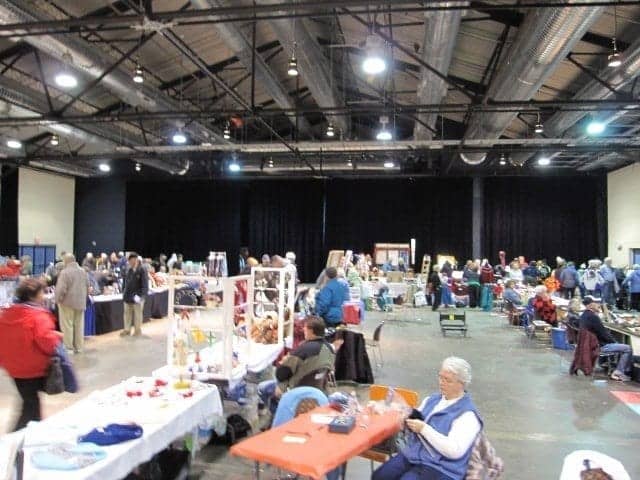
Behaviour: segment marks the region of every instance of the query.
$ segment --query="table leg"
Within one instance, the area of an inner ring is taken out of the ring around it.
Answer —
[[[192,443],[190,455],[192,463],[195,459],[199,444],[198,441],[198,427],[196,427],[192,432]]]
[[[253,475],[254,480],[260,480],[260,462],[256,461],[255,463],[254,470],[254,477]]]

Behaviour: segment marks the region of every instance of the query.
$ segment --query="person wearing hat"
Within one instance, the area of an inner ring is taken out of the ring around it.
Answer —
[[[600,307],[595,298],[591,296],[586,296],[583,301],[586,308],[580,318],[580,328],[588,330],[596,336],[598,340],[601,353],[619,353],[620,355],[617,367],[611,375],[612,380],[625,381],[629,381],[630,377],[625,374],[631,371],[632,365],[632,350],[630,346],[626,344],[617,343],[610,333],[604,326],[599,316]]]

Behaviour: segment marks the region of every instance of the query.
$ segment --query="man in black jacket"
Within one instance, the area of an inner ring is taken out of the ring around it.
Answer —
[[[630,377],[625,374],[631,370],[632,364],[632,350],[629,345],[617,343],[610,333],[604,326],[598,314],[600,308],[595,299],[591,296],[586,296],[583,301],[586,309],[582,314],[580,320],[580,327],[588,330],[596,336],[600,345],[600,351],[603,353],[620,353],[620,358],[616,369],[611,375],[611,379],[622,381],[629,381]]]
[[[129,267],[126,272],[123,279],[124,326],[121,336],[129,336],[131,333],[131,327],[133,322],[135,336],[141,336],[141,327],[143,319],[143,308],[145,299],[148,293],[148,276],[147,271],[143,267],[137,254],[132,252],[128,256],[128,261]]]

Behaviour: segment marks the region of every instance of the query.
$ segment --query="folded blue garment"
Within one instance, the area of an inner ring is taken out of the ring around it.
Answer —
[[[139,438],[143,435],[143,431],[142,427],[136,424],[110,424],[104,427],[99,427],[94,429],[89,433],[79,437],[78,442],[89,442],[103,446],[116,444]]]
[[[31,462],[37,468],[51,470],[75,470],[83,468],[105,458],[107,454],[105,450],[92,443],[67,444],[62,443],[50,445],[46,449],[34,451],[31,455]]]

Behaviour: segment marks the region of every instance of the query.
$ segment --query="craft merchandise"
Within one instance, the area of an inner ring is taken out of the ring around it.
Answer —
[[[139,438],[143,435],[143,428],[139,425],[133,423],[131,424],[110,424],[104,427],[99,427],[94,429],[88,433],[79,437],[79,442],[88,442],[103,446],[112,445]]]
[[[106,457],[106,451],[93,443],[86,443],[70,444],[61,443],[51,445],[44,449],[35,451],[31,455],[31,461],[35,468],[53,470],[62,470],[67,471],[80,469],[88,466]]]

